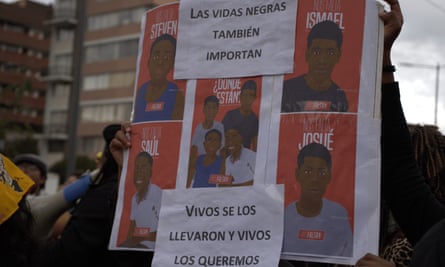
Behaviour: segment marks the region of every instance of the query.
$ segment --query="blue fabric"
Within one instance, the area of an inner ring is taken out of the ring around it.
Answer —
[[[88,189],[90,184],[91,184],[91,174],[87,174],[82,176],[77,181],[69,185],[63,189],[64,197],[67,202],[70,203],[74,201],[83,196]]]
[[[133,122],[156,121],[171,120],[174,107],[176,100],[176,95],[178,91],[178,88],[176,84],[169,81],[167,87],[163,93],[154,103],[158,103],[163,105],[163,109],[155,111],[146,111],[147,101],[146,103],[145,96],[149,83],[150,82],[145,82],[141,87],[139,91],[135,100],[135,105]]]
[[[201,155],[197,158],[196,167],[196,171],[192,188],[205,187],[216,187],[216,184],[211,184],[208,182],[211,174],[219,174],[220,172],[221,167],[222,163],[222,158],[218,155],[216,159],[212,164],[208,166],[204,166],[203,162],[205,155]]]

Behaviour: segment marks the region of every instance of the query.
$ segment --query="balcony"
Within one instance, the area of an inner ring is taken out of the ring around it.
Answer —
[[[32,69],[46,69],[48,65],[48,59],[46,58],[38,58],[35,56],[27,56],[29,55],[23,53],[21,54],[16,53],[7,51],[0,51],[0,61],[13,63],[16,65],[26,66]]]
[[[0,76],[0,81],[5,84],[10,84],[19,86],[23,85],[26,80],[29,80],[31,84],[31,87],[38,89],[42,91],[46,91],[47,87],[47,85],[44,80],[40,78],[38,79],[34,76],[30,77],[22,73],[10,72],[2,72]]]
[[[63,28],[74,28],[77,24],[76,14],[76,10],[75,7],[58,7],[56,6],[53,13],[53,18],[50,20],[44,22],[45,26],[46,25]]]
[[[49,70],[49,72],[48,76],[42,77],[42,80],[46,82],[50,82],[54,83],[57,82],[70,83],[73,81],[72,72],[72,67],[69,65],[50,65]]]
[[[42,111],[44,110],[45,106],[45,98],[41,97],[35,98],[37,97],[25,96],[24,95],[20,96],[16,95],[13,91],[4,91],[0,96],[0,104],[11,107],[15,106],[19,106],[36,109]]]
[[[50,43],[50,39],[48,38],[44,39],[40,39],[36,36],[30,36],[26,34],[18,32],[9,31],[0,28],[0,43],[14,44],[17,45],[31,48],[35,50],[41,51],[45,51],[45,52],[49,51]]]
[[[53,136],[52,137],[57,135],[66,137],[67,131],[67,125],[62,123],[48,123],[50,124],[45,124],[44,129],[44,131],[45,135],[49,136]]]

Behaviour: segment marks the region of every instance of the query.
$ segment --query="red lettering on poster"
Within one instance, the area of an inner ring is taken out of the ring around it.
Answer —
[[[145,111],[149,112],[147,111],[162,111],[164,108],[164,102],[150,102],[152,103],[147,103],[145,110]]]
[[[307,111],[330,111],[331,109],[331,102],[327,101],[306,101],[305,104],[304,110]]]
[[[324,240],[324,231],[318,230],[309,230],[301,229],[303,230],[299,230],[298,238],[300,239],[307,240]]]
[[[233,177],[229,175],[213,174],[214,175],[210,175],[209,182],[211,184],[232,184]]]
[[[138,227],[137,226],[134,230],[133,235],[137,237],[144,237],[148,236],[150,232],[150,228]]]

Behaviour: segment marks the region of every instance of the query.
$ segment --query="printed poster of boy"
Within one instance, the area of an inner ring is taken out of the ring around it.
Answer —
[[[253,185],[259,126],[259,121],[262,81],[261,76],[246,78],[212,79],[197,80],[191,138],[191,144],[187,182],[187,188],[227,186],[238,186]]]
[[[297,112],[357,112],[360,83],[361,62],[365,11],[365,0],[311,0],[298,2],[294,66],[294,73],[285,75],[284,79],[281,109],[282,113]]]
[[[132,122],[160,121],[173,120],[182,120],[184,110],[185,80],[173,80],[173,73],[176,50],[176,40],[178,28],[178,3],[162,5],[148,11],[142,21],[142,31],[141,38],[139,42],[139,51],[137,67],[137,79],[134,92],[134,102]]]
[[[352,114],[318,113],[316,115],[312,114],[282,114],[281,116],[278,151],[277,184],[285,184],[285,225],[282,255],[327,256],[352,257],[353,239],[355,173],[356,143],[356,116]]]
[[[119,196],[110,245],[110,249],[123,250],[154,250],[158,223],[162,189],[174,189],[176,184],[177,169],[179,156],[176,148],[180,146],[180,138],[177,133],[181,131],[182,122],[174,122],[168,123],[154,122],[152,123],[140,123],[132,125],[131,138],[132,145],[128,154],[128,159],[125,163],[119,189]]]

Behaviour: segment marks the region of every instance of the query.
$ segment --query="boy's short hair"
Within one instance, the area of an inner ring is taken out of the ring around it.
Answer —
[[[257,86],[256,82],[253,80],[247,80],[243,85],[241,89],[241,94],[244,90],[248,89],[253,90],[255,93],[256,95]]]
[[[311,45],[313,40],[316,39],[323,39],[332,40],[336,42],[339,50],[341,48],[343,39],[343,35],[341,30],[335,22],[327,20],[325,21],[320,22],[313,26],[307,38],[307,47],[309,48]]]
[[[154,47],[160,42],[165,40],[170,42],[172,45],[174,49],[175,52],[176,50],[176,38],[169,34],[162,34],[155,39],[151,45],[150,50],[150,55],[152,54],[153,50]]]
[[[222,134],[219,130],[215,129],[210,129],[212,130],[207,131],[205,135],[204,140],[206,140],[209,135],[213,133],[216,133],[219,137],[221,142],[222,138]]]
[[[217,107],[219,107],[219,99],[214,95],[210,95],[206,97],[204,101],[204,106],[208,105],[206,104],[212,102],[215,103],[216,103]]]
[[[140,151],[136,157],[137,158],[147,158],[149,162],[150,166],[153,166],[153,159],[151,155],[147,152],[146,151],[142,151],[141,153]]]
[[[331,156],[329,151],[324,145],[317,143],[310,143],[302,148],[299,153],[297,159],[297,164],[299,169],[304,162],[305,157],[316,157],[325,160],[329,170],[331,169],[332,162],[331,161]]]

